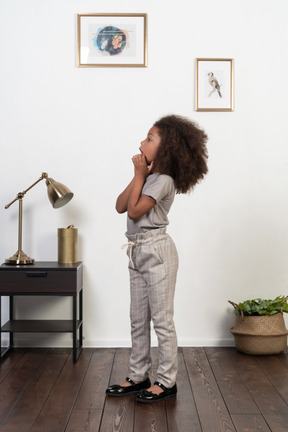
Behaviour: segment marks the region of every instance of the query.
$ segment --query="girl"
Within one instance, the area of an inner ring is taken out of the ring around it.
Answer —
[[[201,180],[208,171],[206,162],[208,157],[206,148],[207,136],[197,125],[185,118],[173,114],[159,119],[149,131],[145,140],[141,142],[140,154],[133,156],[134,176],[131,182],[119,196],[116,203],[116,210],[120,213],[127,212],[127,229],[130,282],[131,299],[130,312],[132,346],[129,369],[129,377],[120,385],[111,385],[106,391],[107,396],[119,396],[137,393],[137,402],[150,403],[175,397],[177,392],[176,380],[177,370],[177,341],[173,318],[173,304],[178,262],[177,250],[172,240],[166,232],[166,228],[169,222],[167,216],[173,202],[175,193],[187,193]],[[158,342],[159,365],[157,372],[157,380],[152,387],[148,374],[151,368],[150,343],[150,323],[152,319]]]

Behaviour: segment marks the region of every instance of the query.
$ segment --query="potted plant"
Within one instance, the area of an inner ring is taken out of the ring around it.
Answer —
[[[288,332],[285,326],[283,312],[288,313],[288,305],[287,303],[288,297],[278,296],[274,300],[256,299],[243,301],[238,304],[231,301],[228,302],[234,307],[235,319],[235,324],[231,331],[234,337],[236,348],[243,353],[257,355],[267,355],[278,354],[285,350],[287,346],[287,336]]]

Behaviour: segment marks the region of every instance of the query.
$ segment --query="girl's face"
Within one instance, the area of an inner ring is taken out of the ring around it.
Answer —
[[[150,165],[153,160],[155,159],[157,151],[160,145],[161,141],[161,139],[159,135],[159,131],[157,127],[153,126],[148,132],[146,139],[141,142],[141,146],[139,148],[140,151],[145,157],[148,165]]]

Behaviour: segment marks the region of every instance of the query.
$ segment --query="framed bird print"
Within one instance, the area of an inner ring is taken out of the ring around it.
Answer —
[[[147,67],[147,15],[145,14],[122,13],[116,14],[92,14],[77,15],[78,38],[77,41],[77,59],[78,67]]]
[[[233,59],[225,58],[226,59],[196,58],[196,111],[233,111],[233,74],[234,64]]]

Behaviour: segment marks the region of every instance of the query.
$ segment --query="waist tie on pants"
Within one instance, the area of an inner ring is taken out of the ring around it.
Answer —
[[[122,245],[121,249],[124,249],[125,247],[129,247],[129,260],[133,269],[135,269],[135,266],[132,258],[133,248],[134,247],[136,246],[136,242],[132,241],[128,241],[130,242],[123,244],[125,245]]]

